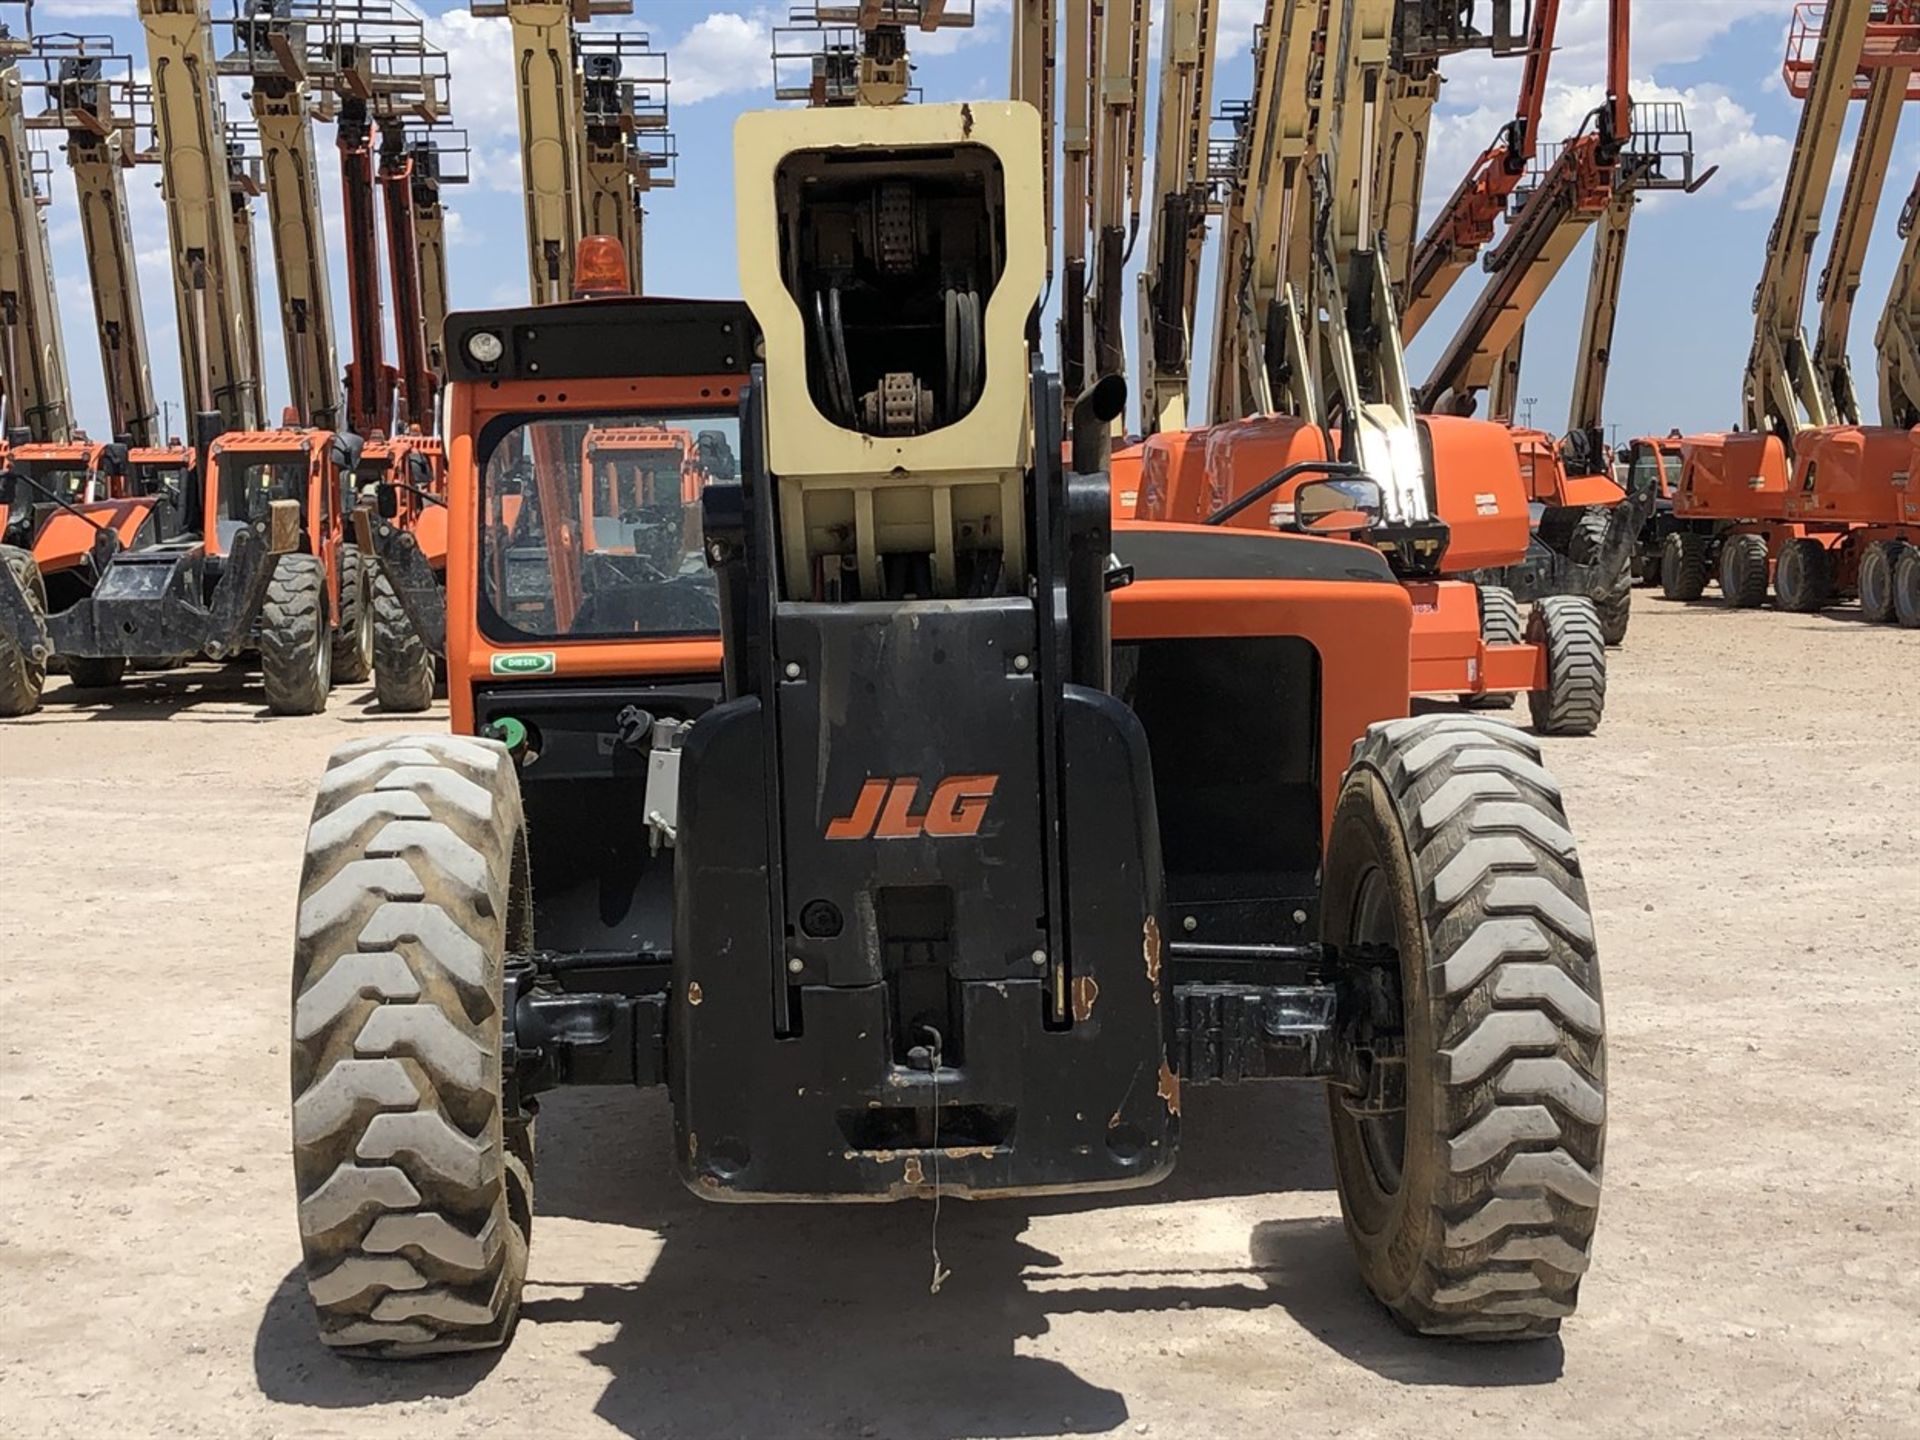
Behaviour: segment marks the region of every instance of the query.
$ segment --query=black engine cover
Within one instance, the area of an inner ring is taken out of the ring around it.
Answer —
[[[681,765],[670,1064],[681,1173],[697,1192],[717,1198],[862,1198],[1108,1188],[1153,1182],[1173,1164],[1179,1092],[1165,1061],[1160,984],[1160,862],[1146,737],[1133,713],[1105,693],[1068,684],[1049,693],[1035,665],[1037,623],[1024,599],[776,607],[774,695],[736,698],[703,716],[688,734]]]

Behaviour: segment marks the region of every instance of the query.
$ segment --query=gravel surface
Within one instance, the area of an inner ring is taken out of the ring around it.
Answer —
[[[1596,1264],[1560,1341],[1506,1350],[1403,1337],[1357,1286],[1337,1216],[1320,1094],[1304,1087],[1189,1092],[1181,1168],[1168,1186],[1114,1203],[946,1204],[937,1243],[953,1278],[930,1297],[932,1207],[739,1208],[702,1205],[671,1178],[663,1095],[571,1092],[547,1100],[524,1323],[505,1355],[383,1366],[334,1359],[314,1341],[297,1268],[287,1117],[287,1019],[292,902],[311,791],[327,751],[344,738],[445,724],[381,718],[364,687],[340,690],[327,717],[266,720],[255,676],[208,667],[174,678],[134,675],[116,706],[85,705],[57,680],[41,714],[0,728],[0,1431],[8,1435],[757,1436],[1275,1435],[1912,1436],[1920,1432],[1920,1019],[1920,635],[1827,617],[1675,606],[1642,593],[1599,737],[1547,742],[1581,841],[1601,935],[1610,1021],[1611,1138]]]

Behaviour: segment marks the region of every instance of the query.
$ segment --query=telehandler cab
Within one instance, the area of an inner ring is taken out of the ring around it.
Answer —
[[[663,1085],[674,1111],[674,1165],[696,1195],[724,1201],[874,1201],[1114,1190],[1152,1184],[1173,1169],[1188,1087],[1291,1078],[1325,1085],[1345,1223],[1367,1285],[1406,1324],[1426,1334],[1517,1340],[1551,1334],[1573,1309],[1595,1230],[1605,1126],[1604,1029],[1592,914],[1560,794],[1531,736],[1480,717],[1408,717],[1410,598],[1366,533],[1381,511],[1380,487],[1349,465],[1315,461],[1287,532],[1113,520],[1104,449],[1124,388],[1111,376],[1080,397],[1069,447],[1059,386],[1027,345],[1044,269],[1039,117],[1026,105],[982,103],[747,115],[736,128],[736,192],[745,303],[622,298],[455,315],[449,323],[449,538],[444,637],[454,733],[362,740],[337,750],[320,782],[300,885],[291,1022],[294,1161],[308,1289],[324,1341],[366,1355],[409,1355],[503,1344],[514,1326],[527,1265],[539,1094],[565,1084]],[[599,565],[582,467],[590,433],[615,427],[717,432],[738,458],[737,477],[708,471],[680,564]]]

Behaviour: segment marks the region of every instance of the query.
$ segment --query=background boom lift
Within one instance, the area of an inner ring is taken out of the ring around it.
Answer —
[[[1920,178],[1916,179],[1901,212],[1898,232],[1904,244],[1892,287],[1876,333],[1881,421],[1884,426],[1910,428],[1920,425]]]
[[[475,16],[507,18],[511,24],[514,54],[513,74],[519,115],[530,295],[535,304],[564,300],[572,297],[572,265],[582,232],[581,117],[579,62],[575,26],[593,17],[631,15],[633,0],[471,0]]]
[[[1518,107],[1515,116],[1475,162],[1419,242],[1410,268],[1402,313],[1403,336],[1410,343],[1493,237],[1497,221],[1505,215],[1509,200],[1528,175],[1538,148],[1540,127],[1561,0],[1534,0]]]
[[[1834,357],[1842,353],[1862,216],[1849,213],[1838,225],[1822,319],[1829,335],[1824,365],[1807,343],[1801,316],[1828,188],[1853,98],[1869,101],[1868,123],[1877,129],[1891,122],[1884,105],[1907,96],[1909,83],[1882,84],[1879,70],[1908,77],[1914,66],[1919,14],[1908,0],[1835,0],[1799,7],[1784,69],[1790,87],[1804,98],[1800,125],[1755,299],[1755,336],[1743,382],[1741,431],[1689,437],[1684,443],[1681,479],[1661,557],[1661,587],[1670,598],[1696,600],[1716,571],[1724,604],[1734,607],[1758,606],[1771,586],[1779,609],[1811,612],[1856,589],[1864,618],[1920,627],[1920,501],[1909,489],[1915,450],[1910,430],[1844,423],[1833,385]],[[1845,201],[1856,210],[1874,208],[1883,174],[1875,134],[1865,134]]]
[[[299,423],[332,430],[342,422],[341,392],[312,122],[335,117],[331,91],[310,85],[316,68],[326,66],[338,47],[338,20],[330,0],[241,0],[231,21],[234,50],[220,61],[221,73],[245,77],[261,150],[291,408]]]
[[[1818,283],[1819,314],[1812,359],[1832,401],[1832,418],[1836,424],[1857,425],[1863,422],[1864,407],[1854,379],[1847,344],[1869,243],[1891,161],[1901,111],[1915,73],[1912,68],[1887,66],[1873,69],[1867,77],[1867,93],[1846,183],[1835,217],[1828,260]],[[1909,58],[1920,64],[1920,51]]]
[[[0,26],[0,185],[5,185],[0,200],[0,382],[4,389],[6,428],[36,442],[66,442],[72,433],[69,386],[43,209],[47,204],[30,141],[22,60],[32,52],[27,33]]]
[[[1402,299],[1402,335],[1411,338],[1403,316],[1417,245],[1433,116],[1442,81],[1440,66],[1449,55],[1484,49],[1499,57],[1510,54],[1530,40],[1529,17],[1536,7],[1557,5],[1557,0],[1483,0],[1448,0],[1404,0],[1398,11],[1393,46],[1393,62],[1387,76],[1376,185],[1381,196],[1382,248],[1397,295]],[[1484,10],[1489,22],[1484,30],[1477,24]]]
[[[156,446],[162,438],[150,366],[135,253],[129,225],[124,175],[132,166],[156,158],[150,146],[141,145],[141,131],[151,129],[151,110],[135,81],[132,58],[116,51],[110,39],[90,36],[40,35],[34,45],[47,73],[48,108],[32,124],[61,131],[77,194],[83,246],[87,260],[112,437],[137,448]]]
[[[139,15],[146,32],[174,272],[182,381],[195,422],[195,441],[204,443],[208,430],[258,428],[262,403],[259,351],[250,271],[243,270],[228,149],[207,0],[138,0]]]
[[[1316,44],[1325,0],[1268,0],[1254,43],[1254,84],[1250,101],[1225,111],[1233,132],[1223,170],[1213,346],[1208,405],[1212,424],[1281,410],[1317,424],[1320,406],[1306,345],[1303,310],[1311,284],[1312,257],[1310,175],[1319,121]]]
[[[1148,263],[1139,276],[1139,334],[1136,364],[1142,433],[1185,428],[1198,286],[1208,218],[1213,212],[1208,129],[1212,107],[1213,62],[1219,15],[1218,0],[1164,0]]]

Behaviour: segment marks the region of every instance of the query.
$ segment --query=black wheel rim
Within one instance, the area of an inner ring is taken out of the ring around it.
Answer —
[[[1397,1196],[1403,1180],[1407,1131],[1405,1109],[1387,1115],[1353,1117],[1374,1185],[1384,1197]],[[1397,952],[1401,944],[1387,876],[1377,865],[1367,871],[1355,891],[1349,933],[1350,941],[1356,944],[1393,946]]]

